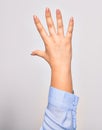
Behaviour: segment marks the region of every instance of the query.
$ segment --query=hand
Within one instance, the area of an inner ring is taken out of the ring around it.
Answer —
[[[46,8],[45,12],[46,22],[48,27],[49,35],[46,31],[40,21],[38,17],[37,16],[33,16],[35,24],[37,28],[38,32],[39,32],[41,37],[44,42],[45,47],[45,51],[37,50],[33,51],[31,54],[31,55],[35,55],[39,56],[43,58],[47,61],[51,68],[53,71],[53,69],[64,68],[70,69],[71,65],[72,53],[72,35],[74,23],[74,21],[73,17],[71,17],[69,23],[66,35],[64,35],[64,30],[62,17],[61,12],[58,8],[56,11],[57,28],[58,29],[56,29],[52,19],[51,12],[49,8]]]

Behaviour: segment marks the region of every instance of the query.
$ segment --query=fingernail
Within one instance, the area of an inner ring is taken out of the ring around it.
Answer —
[[[73,15],[70,19],[72,21],[74,21]]]
[[[33,17],[36,21],[37,17],[35,14]]]
[[[60,10],[58,8],[56,11],[57,14],[60,14]]]
[[[29,54],[32,55],[33,55],[33,53]]]
[[[46,7],[46,12],[49,12],[50,11],[48,7]]]

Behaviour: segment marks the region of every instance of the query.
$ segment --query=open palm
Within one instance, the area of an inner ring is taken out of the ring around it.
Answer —
[[[57,28],[56,30],[54,23],[53,24],[53,20],[51,14],[51,12],[49,8],[46,8],[45,12],[46,22],[48,27],[49,35],[46,31],[40,21],[38,17],[34,15],[33,17],[34,19],[35,24],[40,35],[43,41],[44,41],[45,49],[44,51],[39,50],[35,50],[30,54],[32,55],[36,55],[41,57],[45,59],[49,64],[52,69],[56,67],[63,66],[61,67],[66,67],[70,66],[72,57],[72,35],[74,24],[73,16],[72,18],[71,16],[69,23],[66,35],[64,35],[64,29],[62,17],[61,12],[58,8],[56,11]]]

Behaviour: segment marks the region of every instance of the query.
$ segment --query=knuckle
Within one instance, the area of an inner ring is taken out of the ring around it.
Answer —
[[[47,15],[46,16],[47,20],[48,19],[52,16],[49,14]]]
[[[72,28],[69,28],[68,33],[71,34],[72,34],[73,31]]]
[[[42,32],[43,30],[43,28],[41,27],[39,27],[37,28],[39,32]]]
[[[59,25],[58,23],[58,28],[62,28],[63,26],[64,25],[60,23]]]
[[[49,23],[48,26],[48,28],[52,28],[52,23]]]
[[[70,36],[72,33],[72,31],[70,30],[68,32]]]
[[[63,24],[61,19],[59,20],[58,21],[58,27],[61,28],[63,27]]]

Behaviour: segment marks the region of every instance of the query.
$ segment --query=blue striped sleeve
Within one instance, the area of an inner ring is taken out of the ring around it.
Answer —
[[[42,130],[76,130],[76,114],[77,106],[79,98],[79,97],[71,93],[67,92],[64,91],[53,87],[54,86],[50,86],[49,90],[48,99],[48,104],[45,111],[44,115],[44,119],[42,125],[43,126],[39,129]]]

